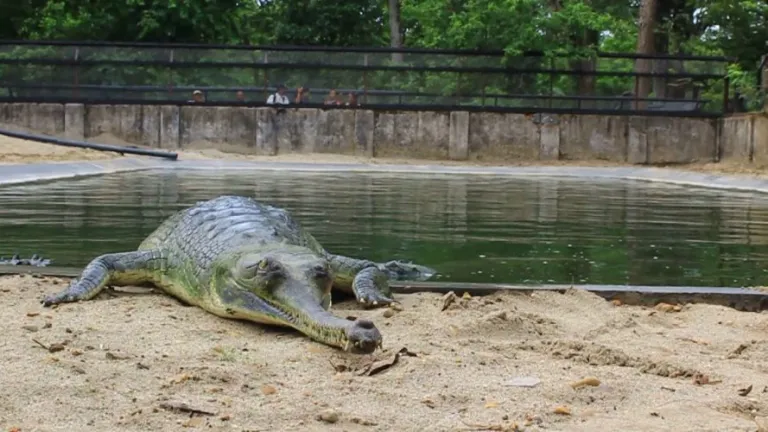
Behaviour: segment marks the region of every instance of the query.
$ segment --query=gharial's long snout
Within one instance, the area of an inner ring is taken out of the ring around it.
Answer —
[[[352,320],[346,319],[336,316],[322,306],[322,302],[318,300],[314,294],[310,294],[311,290],[307,284],[294,280],[277,290],[278,295],[276,303],[280,305],[282,312],[291,317],[287,322],[293,327],[316,341],[340,348],[346,352],[358,354],[368,354],[373,352],[382,345],[382,336],[379,330],[372,321],[363,318]]]

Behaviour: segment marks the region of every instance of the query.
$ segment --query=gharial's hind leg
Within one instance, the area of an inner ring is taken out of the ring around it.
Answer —
[[[102,255],[94,259],[85,267],[79,279],[74,279],[68,288],[58,293],[46,297],[42,302],[45,307],[57,304],[91,299],[101,292],[108,285],[129,285],[149,282],[154,271],[161,269],[163,260],[162,253],[156,250],[146,250]]]

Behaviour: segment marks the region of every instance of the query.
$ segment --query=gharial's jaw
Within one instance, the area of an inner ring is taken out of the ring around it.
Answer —
[[[253,293],[239,288],[219,289],[219,299],[230,317],[247,320],[264,324],[291,327],[318,342],[339,348],[349,353],[362,354],[368,354],[373,352],[382,345],[382,337],[379,331],[371,321],[362,319],[352,321],[334,316],[320,305],[312,302],[293,299],[285,304],[280,304],[280,299],[264,299]]]

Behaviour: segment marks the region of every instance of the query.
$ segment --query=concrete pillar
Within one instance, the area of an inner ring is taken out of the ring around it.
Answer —
[[[539,160],[559,160],[560,135],[560,128],[558,123],[546,122],[540,125],[540,149]]]
[[[369,110],[357,110],[355,113],[355,132],[356,154],[371,158],[374,156],[374,151],[373,140],[375,125],[375,119],[373,111]]]
[[[375,124],[373,139],[373,149],[372,149],[374,157],[385,157],[391,155],[389,151],[393,146],[395,139],[395,118],[393,113],[381,113],[374,114]]]
[[[164,105],[160,107],[160,139],[159,144],[160,148],[173,150],[180,148],[180,106]]]
[[[155,148],[159,148],[161,145],[161,126],[160,115],[161,107],[157,105],[142,105],[141,124],[141,144]]]
[[[648,155],[647,140],[645,118],[637,117],[630,117],[628,124],[628,139],[627,162],[631,164],[644,164],[648,163]]]
[[[754,152],[753,155],[753,162],[763,165],[763,164],[768,163],[768,116],[760,115],[755,115],[752,131],[753,135],[752,140]]]
[[[74,140],[79,140],[81,141],[85,139],[85,108],[83,104],[65,104],[64,111],[64,134],[66,138]]]
[[[469,156],[469,113],[465,111],[458,112],[451,112],[450,116],[449,133],[449,144],[448,153],[449,159],[456,160],[467,160]]]
[[[270,108],[266,108],[262,109],[258,109],[256,115],[257,119],[256,124],[256,146],[258,154],[273,156],[277,154],[278,145],[277,136],[274,119],[274,110]]]

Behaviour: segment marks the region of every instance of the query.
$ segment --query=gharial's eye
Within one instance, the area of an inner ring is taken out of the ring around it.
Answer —
[[[265,259],[261,259],[258,263],[258,270],[263,271],[267,270],[270,266],[270,262],[268,259],[264,258]]]
[[[260,275],[276,274],[280,269],[279,264],[273,260],[267,257],[249,256],[243,258],[238,265],[238,272],[240,277],[250,279]]]

